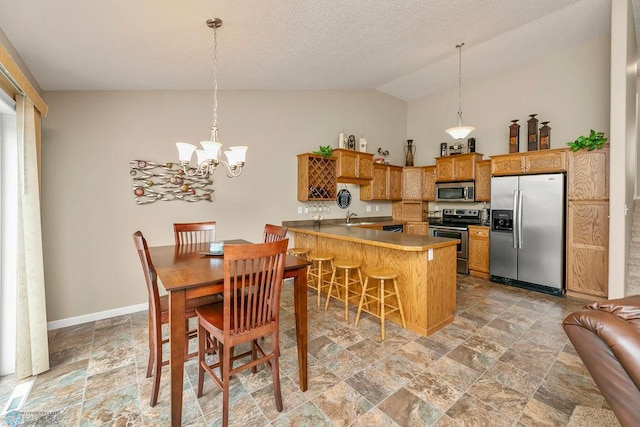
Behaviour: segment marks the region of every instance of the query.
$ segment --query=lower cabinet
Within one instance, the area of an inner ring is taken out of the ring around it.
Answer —
[[[608,293],[608,201],[569,201],[567,219],[567,279],[566,286],[568,292],[576,292],[580,294],[606,298]]]
[[[429,226],[428,222],[407,222],[405,225],[405,233],[408,234],[422,235],[427,236],[429,231]]]
[[[481,277],[487,279],[489,278],[489,227],[485,226],[470,226],[468,227],[469,237],[469,256],[468,260],[469,268],[469,274],[472,276]]]

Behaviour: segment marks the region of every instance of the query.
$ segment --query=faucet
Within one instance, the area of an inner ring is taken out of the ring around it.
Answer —
[[[350,213],[350,211],[347,211],[346,219],[346,223],[349,224],[350,222],[351,217],[356,216],[358,215],[355,213]]]

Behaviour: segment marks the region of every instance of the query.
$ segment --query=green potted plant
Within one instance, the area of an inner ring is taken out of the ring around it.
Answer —
[[[588,136],[579,136],[575,141],[567,142],[567,145],[575,152],[581,149],[587,149],[588,151],[592,151],[595,149],[601,149],[604,144],[607,140],[604,136],[604,132],[595,132],[592,128]]]
[[[326,145],[328,146],[319,146],[319,150],[311,153],[328,158],[331,157],[333,149],[330,145]]]

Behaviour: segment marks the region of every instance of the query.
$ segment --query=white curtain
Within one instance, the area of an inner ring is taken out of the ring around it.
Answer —
[[[16,111],[19,149],[18,182],[18,206],[17,303],[16,356],[16,377],[20,379],[49,370],[48,340],[43,261],[37,145],[37,141],[40,117],[29,98],[18,95],[16,101]]]

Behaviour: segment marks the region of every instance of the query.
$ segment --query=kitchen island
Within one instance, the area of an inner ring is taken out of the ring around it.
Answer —
[[[456,246],[460,240],[375,230],[371,228],[351,227],[340,225],[321,225],[319,226],[289,226],[289,231],[295,235],[295,246],[309,248],[313,251],[329,252],[337,258],[357,259],[363,262],[362,268],[363,272],[368,268],[383,267],[393,268],[399,273],[398,282],[401,302],[403,306],[407,329],[426,336],[431,334],[452,322],[456,305]],[[395,312],[388,315],[388,320],[401,325],[399,313]]]

